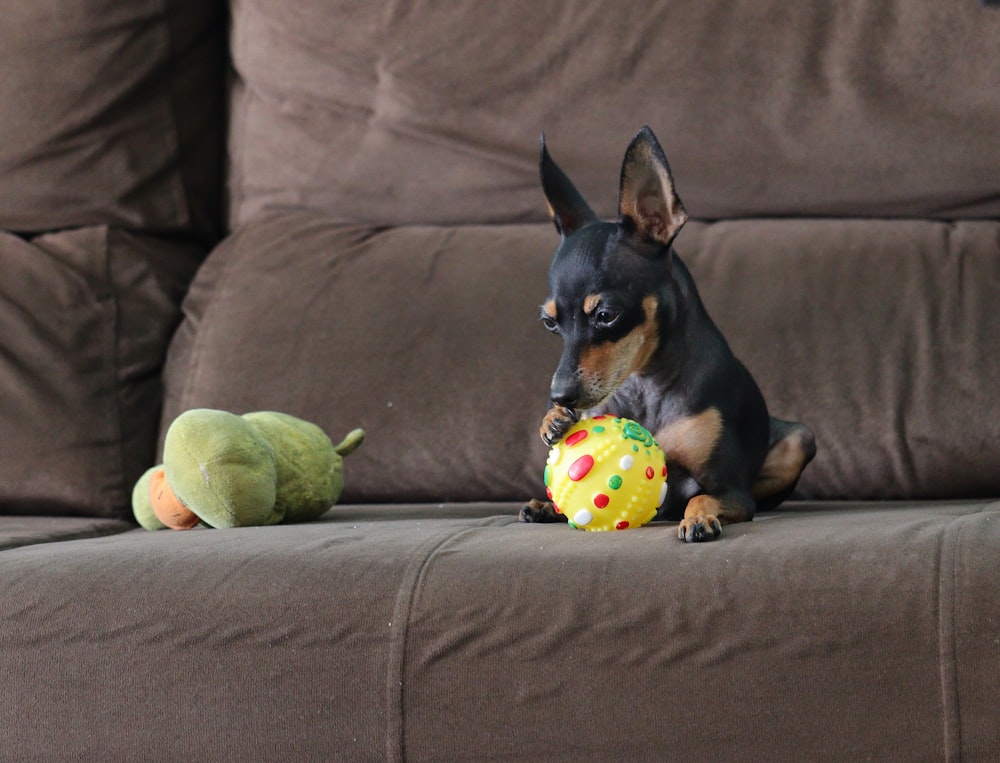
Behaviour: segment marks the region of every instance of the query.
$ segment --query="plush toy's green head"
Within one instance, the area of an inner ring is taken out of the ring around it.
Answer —
[[[147,529],[182,528],[202,522],[215,528],[253,526],[316,519],[339,499],[343,486],[343,458],[362,444],[364,431],[355,429],[336,447],[318,425],[278,412],[258,412],[239,416],[219,410],[195,409],[180,415],[166,432],[163,466],[150,469],[137,483],[133,492],[133,509],[138,522]]]

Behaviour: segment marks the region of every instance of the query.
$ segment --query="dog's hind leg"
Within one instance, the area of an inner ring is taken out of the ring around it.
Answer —
[[[771,417],[770,426],[769,449],[760,472],[750,491],[760,510],[773,509],[789,497],[794,490],[805,467],[816,455],[816,445],[814,433],[806,426],[797,422],[786,421]]]

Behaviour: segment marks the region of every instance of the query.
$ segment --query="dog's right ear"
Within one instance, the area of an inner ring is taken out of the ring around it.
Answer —
[[[676,192],[670,168],[666,156],[651,129],[646,125],[635,137],[627,149],[622,168],[619,201],[619,218],[633,225],[641,237],[669,246],[688,218],[688,214]]]
[[[547,202],[551,218],[561,236],[566,237],[588,224],[597,221],[597,217],[585,200],[562,170],[552,159],[546,149],[544,132],[541,136],[540,162],[539,169],[542,186]]]

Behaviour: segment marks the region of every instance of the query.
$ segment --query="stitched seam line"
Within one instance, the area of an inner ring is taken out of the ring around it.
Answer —
[[[387,760],[401,762],[406,760],[406,736],[404,703],[405,697],[405,680],[410,624],[416,598],[430,563],[441,550],[466,534],[482,528],[476,527],[465,527],[431,538],[417,549],[401,580],[393,613],[387,670],[386,691],[387,710],[386,745]]]
[[[958,687],[955,618],[955,599],[958,588],[957,560],[961,525],[952,522],[942,536],[939,552],[939,574],[938,607],[939,629],[939,657],[941,680],[942,702],[943,744],[944,760],[949,762],[961,760],[961,719]]]

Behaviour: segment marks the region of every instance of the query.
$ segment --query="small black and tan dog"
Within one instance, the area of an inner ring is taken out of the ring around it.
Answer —
[[[749,521],[756,510],[776,506],[792,492],[802,471],[816,453],[814,435],[805,425],[771,418],[759,388],[708,315],[689,272],[671,246],[688,217],[676,192],[667,159],[651,130],[645,126],[627,148],[621,172],[618,221],[601,222],[549,154],[542,139],[540,176],[552,218],[561,237],[549,274],[550,297],[542,307],[541,320],[547,329],[563,338],[564,349],[549,390],[552,404],[540,427],[542,438],[549,446],[557,442],[580,416],[608,412],[638,421],[651,431],[665,452],[669,471],[667,496],[656,518],[679,521],[678,537],[688,542],[716,539],[724,524]],[[549,502],[532,500],[520,512],[525,522],[566,521]]]

